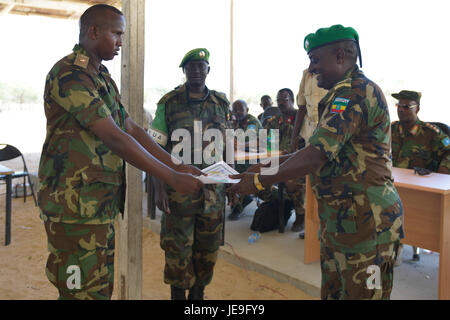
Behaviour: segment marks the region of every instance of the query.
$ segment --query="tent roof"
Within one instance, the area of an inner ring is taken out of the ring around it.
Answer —
[[[69,0],[65,1],[57,0],[0,0],[0,14],[38,15],[56,18],[71,19],[78,19],[83,12],[91,5],[102,3],[112,5],[120,9],[122,2],[121,0]]]

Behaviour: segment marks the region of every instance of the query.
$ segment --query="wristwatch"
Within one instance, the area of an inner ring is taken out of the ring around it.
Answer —
[[[265,189],[259,180],[258,175],[259,177],[259,173],[256,173],[254,176],[254,184],[257,190],[260,191],[264,190]]]

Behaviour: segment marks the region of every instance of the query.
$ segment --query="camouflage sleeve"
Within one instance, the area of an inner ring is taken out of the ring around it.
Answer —
[[[335,158],[346,142],[350,140],[355,133],[359,130],[362,119],[362,110],[360,105],[355,103],[349,99],[339,97],[334,99],[330,106],[327,106],[330,110],[325,110],[324,118],[320,120],[317,128],[309,141],[310,145],[322,151],[331,160]]]
[[[155,114],[155,118],[152,122],[152,124],[150,128],[150,133],[153,139],[159,144],[164,147],[167,145],[168,139],[168,131],[165,116],[165,104],[161,103],[157,104],[157,109]]]
[[[446,167],[449,171],[450,169],[450,137],[445,134],[442,131],[439,137],[439,148],[438,155],[439,153],[440,162],[439,167]]]
[[[86,128],[97,120],[106,118],[111,115],[111,113],[101,98],[94,82],[86,73],[79,70],[71,70],[54,79],[51,90],[50,95],[52,99],[68,112],[73,115],[78,122],[84,127]]]

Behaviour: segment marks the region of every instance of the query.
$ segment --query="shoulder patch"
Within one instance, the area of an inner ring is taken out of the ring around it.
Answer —
[[[427,122],[426,125],[428,127],[432,129],[437,133],[441,132],[439,131],[441,130],[432,124]]]
[[[210,90],[210,94],[211,93],[216,97],[223,101],[228,105],[230,104],[229,100],[227,98],[225,93],[214,91],[216,90]]]
[[[173,90],[167,93],[159,100],[157,104],[159,105],[162,104],[162,105],[166,104],[169,100],[185,91],[185,86],[178,86]]]
[[[446,137],[442,140],[443,145],[446,147],[450,145],[450,139],[448,136]]]
[[[342,98],[335,98],[331,105],[331,113],[341,113],[345,111],[350,101],[350,99]]]
[[[80,53],[77,53],[75,58],[74,65],[76,65],[85,69],[87,68],[89,61],[89,57],[84,55]]]

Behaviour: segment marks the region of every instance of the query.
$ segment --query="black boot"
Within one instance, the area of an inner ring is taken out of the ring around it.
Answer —
[[[171,290],[171,300],[186,300],[185,289],[173,286],[173,285],[170,286]]]
[[[228,217],[229,220],[235,221],[239,220],[240,217],[242,212],[242,206],[239,205],[239,206],[234,207]]]
[[[200,286],[194,285],[190,290],[189,288],[188,300],[203,300],[204,298],[204,286]]]

